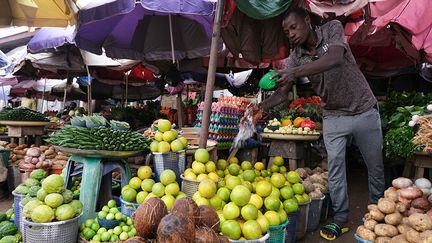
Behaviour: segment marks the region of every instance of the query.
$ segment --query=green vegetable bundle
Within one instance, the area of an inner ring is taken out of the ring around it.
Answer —
[[[413,139],[415,135],[415,133],[412,127],[404,126],[394,129],[390,129],[387,133],[384,138],[384,148],[386,157],[392,159],[407,158],[411,156],[416,152],[421,151],[421,145],[417,145],[413,143]]]
[[[26,108],[22,107],[14,108],[7,107],[0,111],[0,120],[15,121],[49,121],[42,113]]]
[[[51,144],[64,147],[91,150],[127,151],[141,151],[147,148],[149,141],[144,138],[140,133],[124,130],[115,130],[108,128],[87,128],[75,126],[65,126],[64,128],[54,134],[48,139],[46,141]]]

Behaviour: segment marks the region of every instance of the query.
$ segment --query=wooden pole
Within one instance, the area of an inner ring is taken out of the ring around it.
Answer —
[[[88,115],[92,115],[93,114],[92,109],[92,94],[91,85],[92,81],[88,66],[87,64],[86,66],[87,75],[88,81],[87,92],[88,108]]]
[[[182,95],[181,91],[178,95],[177,93],[177,100],[176,98],[178,117],[178,128],[182,128],[184,126],[183,121],[184,114],[183,111],[182,99]]]
[[[220,36],[221,25],[221,21],[223,10],[224,0],[218,0],[217,3],[215,16],[213,26],[213,30],[211,46],[210,57],[208,71],[206,86],[205,94],[204,107],[202,121],[202,126],[200,131],[199,144],[199,148],[206,148],[207,144],[209,122],[210,124],[211,107],[213,96],[215,78],[217,62],[217,58]]]

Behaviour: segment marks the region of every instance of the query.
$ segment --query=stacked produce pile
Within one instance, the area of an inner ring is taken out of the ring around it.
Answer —
[[[265,170],[263,163],[257,162],[254,166],[248,161],[244,161],[239,165],[238,159],[234,158],[229,161],[221,160],[217,163],[218,169],[224,173],[224,178],[217,185],[213,180],[207,179],[200,182],[197,193],[193,196],[193,200],[199,205],[209,205],[216,209],[220,220],[221,230],[222,234],[233,240],[250,240],[260,238],[269,230],[269,226],[274,226],[282,224],[287,220],[287,213],[297,212],[299,203],[309,202],[310,198],[305,192],[304,186],[300,183],[301,179],[299,174],[293,170],[287,173],[286,178],[283,173],[287,170],[283,165],[284,161],[282,157],[276,157],[271,170]]]
[[[168,120],[160,119],[157,124],[157,130],[154,135],[152,143],[150,145],[150,150],[153,152],[171,152],[169,151],[175,152],[180,151],[186,149],[188,142],[185,137],[178,136],[178,131],[172,128],[172,124]]]
[[[124,241],[135,236],[137,232],[133,224],[132,218],[126,216],[121,213],[114,200],[109,200],[107,205],[103,206],[101,211],[98,213],[98,217],[94,219],[89,219],[82,223],[80,227],[80,234],[84,239],[88,240],[92,240],[92,242],[111,242]]]
[[[33,170],[30,174],[30,177],[26,179],[23,183],[17,186],[14,190],[15,193],[23,195],[27,195],[27,198],[30,199],[31,197],[35,197],[37,196],[37,192],[41,189],[41,181],[47,177],[48,175],[46,171],[42,169],[35,169],[37,170]]]
[[[173,170],[166,170],[161,173],[160,178],[160,182],[156,182],[152,177],[152,169],[148,166],[140,166],[137,172],[137,176],[132,178],[129,182],[129,184],[122,188],[121,193],[123,200],[128,202],[141,204],[146,200],[152,197],[157,197],[162,199],[169,211],[175,202],[181,198],[187,197],[184,193],[180,191],[180,187],[176,181],[176,176]]]
[[[328,172],[324,171],[321,167],[317,167],[312,170],[309,168],[300,168],[296,169],[296,172],[298,172],[303,181],[302,182],[305,188],[305,192],[312,198],[320,198],[324,195],[322,194],[328,192]]]
[[[418,117],[418,116],[414,118],[413,122],[419,124],[419,128],[413,140],[415,144],[416,144],[423,147],[423,151],[427,152],[431,152],[432,150],[432,116],[426,116]],[[432,111],[432,107],[430,107],[431,109]]]
[[[145,150],[148,146],[148,142],[140,133],[121,130],[114,130],[110,128],[88,128],[76,126],[66,126],[52,135],[46,141],[51,144],[63,147],[80,149],[93,150],[125,151],[140,151]]]
[[[36,111],[34,111],[30,109],[22,107],[15,108],[5,107],[0,112],[0,120],[9,121],[42,121],[47,122],[49,121],[43,114]]]
[[[38,223],[45,223],[55,221],[62,221],[70,219],[80,214],[81,214],[83,206],[81,202],[77,200],[73,200],[73,195],[72,191],[64,189],[64,179],[59,175],[54,174],[44,178],[41,184],[41,188],[37,191],[35,197],[33,191],[30,197],[25,198],[20,202],[24,205],[23,214],[26,219]]]
[[[387,242],[394,243],[423,243],[432,242],[432,220],[431,199],[430,195],[432,186],[430,181],[424,178],[417,179],[414,184],[410,179],[404,178],[398,178],[392,181],[393,186],[386,190],[383,198],[379,199],[378,204],[372,204],[368,206],[368,212],[364,217],[364,225],[358,227],[356,232],[362,239],[379,243]]]
[[[219,235],[219,220],[216,212],[211,207],[205,206],[198,207],[191,199],[187,198],[179,199],[174,205],[170,213],[168,212],[167,208],[161,199],[157,198],[150,198],[138,207],[135,216],[135,227],[140,238],[136,238],[136,242],[145,242],[149,240],[155,239],[159,242],[171,243],[184,242],[228,242],[228,238]]]
[[[224,177],[225,175],[222,170],[217,171],[220,173],[216,173],[216,164],[212,161],[208,160],[210,159],[208,151],[205,149],[197,149],[194,155],[195,160],[192,164],[192,168],[186,169],[184,173],[184,178],[191,180],[201,181],[205,179],[210,179],[216,182],[221,178],[218,177]]]
[[[238,123],[240,118],[243,114],[245,110],[247,105],[250,103],[247,99],[238,97],[220,97],[217,102],[213,102],[211,109],[212,111],[211,116],[211,120],[209,126],[209,139],[213,140],[218,142],[217,147],[231,147],[234,139],[239,130],[238,129]],[[203,110],[204,108],[204,104],[203,102],[199,104],[197,116],[196,123],[195,127],[201,127]]]
[[[28,170],[41,168],[47,170],[51,168],[56,169],[62,169],[66,164],[69,158],[67,155],[57,151],[50,145],[37,147],[32,145],[29,149],[27,145],[19,145],[12,143],[5,146],[11,150],[10,157],[9,159],[11,163],[17,164],[20,169]]]
[[[20,232],[18,232],[18,228],[15,224],[10,222],[9,220],[14,220],[9,216],[13,214],[13,209],[9,209],[6,213],[0,212],[0,243],[21,243],[22,241],[22,236]]]
[[[289,119],[286,120],[282,120],[282,122],[278,121],[275,117],[273,120],[269,120],[267,125],[264,129],[264,132],[269,133],[274,133],[300,135],[319,135],[320,133],[319,132],[315,130],[316,125],[313,121],[308,118],[296,117],[292,123]]]
[[[11,143],[6,145],[6,148],[8,148],[11,150],[9,160],[11,163],[15,163],[17,164],[21,162],[21,160],[23,160],[26,154],[28,148],[27,148],[28,146],[24,144],[20,145],[18,145],[14,143]]]

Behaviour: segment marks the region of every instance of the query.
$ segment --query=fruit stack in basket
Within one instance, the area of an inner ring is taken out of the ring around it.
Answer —
[[[213,140],[218,142],[218,147],[222,148],[231,147],[232,144],[235,137],[238,132],[238,123],[245,110],[246,106],[250,103],[247,99],[238,97],[220,97],[217,102],[213,102],[211,109],[212,111],[210,119],[209,132],[209,140]],[[203,101],[199,106],[197,116],[195,128],[196,127],[200,128],[202,125],[202,118],[204,107]]]

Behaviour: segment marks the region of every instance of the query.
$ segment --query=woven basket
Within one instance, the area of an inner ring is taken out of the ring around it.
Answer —
[[[194,180],[192,180],[185,178],[183,174],[179,176],[182,178],[181,191],[184,192],[190,199],[198,190],[198,188],[200,181]]]
[[[22,199],[26,197],[26,195],[20,194],[18,194],[14,192],[12,192],[12,193],[14,197],[13,205],[14,211],[14,221],[20,231],[22,231],[22,223],[21,216],[23,207],[22,207],[21,203],[20,203]]]
[[[267,241],[270,236],[270,234],[268,233],[262,237],[258,239],[252,240],[233,240],[229,239],[230,242],[237,243],[260,243],[267,242]]]
[[[78,243],[89,243],[91,242],[85,239],[85,238],[80,235],[79,240],[78,238]],[[121,243],[125,241],[116,241],[114,242],[109,242],[112,243]],[[102,243],[109,243],[107,242],[99,242]]]
[[[79,226],[79,220],[82,214],[68,220],[56,222],[44,223],[35,223],[22,218],[23,222],[23,242],[30,243],[38,243],[42,242],[47,243],[69,243],[77,241]]]
[[[270,236],[267,242],[270,243],[274,243],[285,242],[286,236],[286,227],[288,224],[288,220],[285,221],[285,222],[279,225],[274,226],[270,226],[269,229]]]
[[[164,153],[154,152],[152,153],[154,160],[154,165],[156,173],[156,179],[159,180],[159,177],[162,172],[167,169],[170,169],[174,171],[176,175],[177,179],[178,182],[182,182],[180,180],[180,175],[184,172],[186,164],[186,155],[185,150],[180,150],[182,151],[172,152],[168,152]]]

